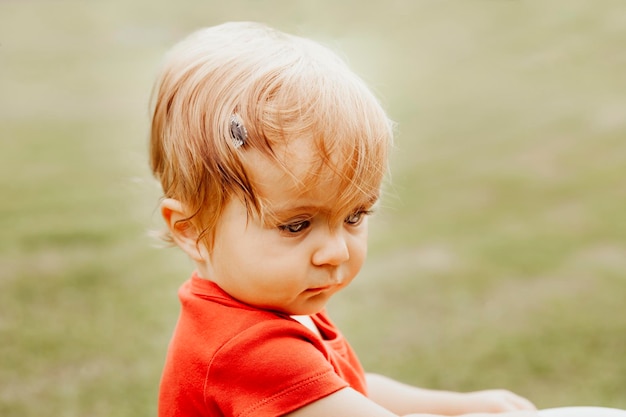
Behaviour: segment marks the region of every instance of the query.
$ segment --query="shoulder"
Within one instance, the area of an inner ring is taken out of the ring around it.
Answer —
[[[349,384],[336,373],[330,359],[329,353],[321,340],[299,323],[288,320],[268,320],[249,328],[231,339],[216,351],[207,369],[204,395],[207,402],[216,404],[229,415],[253,416],[282,415],[346,387]]]
[[[332,363],[334,355],[323,341],[303,325],[285,315],[252,308],[228,297],[217,288],[208,286],[201,292],[188,287],[181,289],[182,312],[170,346],[162,381],[162,398],[170,402],[171,408],[199,409],[231,415],[260,417],[285,414],[347,386],[347,382],[336,373]]]
[[[310,356],[317,356],[326,350],[324,343],[309,330],[301,324],[293,320],[286,318],[277,317],[272,319],[268,319],[257,322],[252,325],[233,334],[217,348],[209,365],[209,374],[216,373],[220,362],[225,363],[228,368],[234,363],[242,362],[240,370],[244,370],[252,364],[256,372],[272,373],[285,371],[275,364],[283,364],[288,363],[290,371],[298,374],[298,365],[302,363],[303,367],[311,360]]]
[[[260,310],[236,309],[211,302],[207,302],[201,314],[183,311],[169,349],[162,380],[161,398],[170,408],[229,410],[226,415],[254,416],[281,415],[318,398],[329,394],[348,385],[334,372],[324,343],[305,327],[286,316]]]
[[[170,346],[170,352],[174,354],[181,353],[203,363],[208,366],[214,361],[216,356],[243,355],[254,352],[254,348],[271,340],[278,339],[284,341],[292,339],[309,342],[306,329],[299,323],[282,314],[264,310],[256,309],[240,303],[235,300],[209,296],[192,296],[184,298],[181,312]]]

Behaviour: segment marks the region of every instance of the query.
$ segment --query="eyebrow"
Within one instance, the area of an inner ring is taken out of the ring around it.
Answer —
[[[330,211],[323,207],[313,205],[291,206],[286,206],[280,207],[272,207],[270,211],[273,218],[283,218],[290,217],[290,215],[298,213],[315,213],[326,212]]]
[[[305,212],[318,213],[323,212],[328,213],[332,213],[333,210],[330,210],[326,207],[316,205],[312,204],[305,204],[307,205],[296,206],[292,206],[294,207],[288,205],[275,207],[270,207],[271,217],[276,218],[281,218],[288,217],[292,213],[300,213]],[[379,194],[376,194],[362,204],[357,204],[355,208],[368,208],[374,206],[379,200]]]

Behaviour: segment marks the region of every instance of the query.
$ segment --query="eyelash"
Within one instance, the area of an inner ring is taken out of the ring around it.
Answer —
[[[346,223],[353,226],[359,225],[365,216],[371,215],[374,212],[371,210],[358,210],[346,217],[347,218],[343,221]],[[355,221],[351,222],[348,220],[353,217],[357,217]]]
[[[278,226],[278,229],[283,232],[294,235],[300,233],[305,230],[310,226],[310,220],[302,220],[291,223]]]
[[[290,223],[277,226],[279,230],[288,234],[296,235],[304,231],[310,227],[311,221],[309,220],[301,220]],[[358,210],[348,215],[343,222],[351,226],[358,226],[362,221],[364,217],[372,214],[374,212],[371,210]]]

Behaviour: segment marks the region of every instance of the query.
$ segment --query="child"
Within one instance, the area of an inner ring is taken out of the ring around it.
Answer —
[[[535,409],[528,401],[506,391],[488,391],[465,394],[425,390],[404,385],[383,377],[365,373],[352,349],[328,317],[325,307],[330,297],[347,286],[358,273],[366,256],[368,217],[379,196],[392,137],[391,123],[370,90],[333,53],[313,42],[252,23],[228,23],[197,32],[176,46],[168,57],[156,86],[151,138],[151,166],[164,191],[160,210],[168,228],[167,238],[186,252],[195,264],[195,271],[179,290],[182,311],[168,351],[159,398],[159,416],[390,416],[414,413],[456,414],[475,412],[499,412]],[[518,417],[535,415],[533,411],[515,413]]]

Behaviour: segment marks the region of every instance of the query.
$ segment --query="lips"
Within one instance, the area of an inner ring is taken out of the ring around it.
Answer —
[[[309,292],[322,292],[327,290],[332,287],[330,286],[325,286],[321,287],[318,287],[310,288],[305,291]]]

